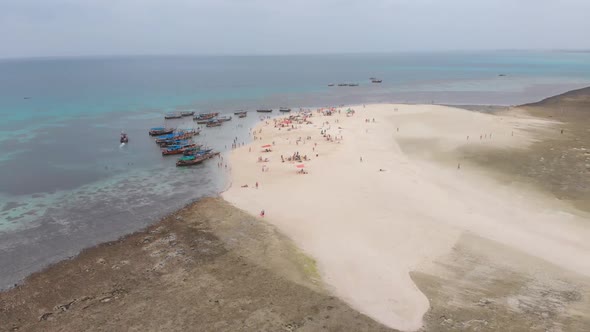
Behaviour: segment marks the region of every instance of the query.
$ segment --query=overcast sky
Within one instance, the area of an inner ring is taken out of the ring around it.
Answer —
[[[590,0],[303,0],[12,0],[0,0],[0,57],[79,55],[162,54],[260,54],[423,51],[501,49],[590,49]]]

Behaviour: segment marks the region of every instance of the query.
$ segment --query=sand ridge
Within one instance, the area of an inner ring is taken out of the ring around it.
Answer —
[[[532,128],[550,128],[554,122],[525,117],[496,116],[437,105],[379,105],[353,106],[357,113],[349,118],[342,112],[329,117],[314,113],[310,123],[291,130],[274,128],[272,119],[262,123],[255,130],[257,138],[252,144],[234,150],[231,155],[233,186],[222,195],[230,203],[255,215],[265,209],[265,220],[275,225],[305,251],[317,260],[324,281],[334,293],[364,313],[392,327],[404,330],[416,330],[422,326],[422,317],[429,307],[429,301],[410,278],[410,271],[432,271],[434,260],[449,253],[463,233],[472,233],[590,277],[590,246],[583,240],[590,237],[590,232],[583,223],[589,218],[549,198],[518,187],[499,184],[479,169],[455,157],[454,150],[467,145],[512,149],[526,148],[535,139],[528,130]],[[296,163],[281,162],[281,155],[285,157],[296,152],[310,157],[311,161],[303,162],[309,174],[297,174]],[[319,134],[322,130],[334,137],[342,137],[340,141],[329,142]],[[263,154],[261,145],[272,144],[273,152]],[[257,162],[258,156],[271,159],[268,163]],[[263,163],[268,171],[261,171]]]

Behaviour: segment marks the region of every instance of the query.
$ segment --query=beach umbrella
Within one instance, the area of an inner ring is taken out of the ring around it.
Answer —
[[[304,164],[300,164],[295,166],[298,168],[304,168],[305,167]]]
[[[268,148],[272,146],[273,145],[267,144],[265,145],[263,145],[262,148]]]

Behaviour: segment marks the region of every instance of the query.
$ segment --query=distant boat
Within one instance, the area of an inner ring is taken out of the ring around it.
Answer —
[[[194,155],[184,156],[179,159],[176,163],[177,167],[197,165],[208,159],[210,159],[221,154],[218,152],[210,152],[200,155]]]
[[[230,116],[224,116],[222,117],[216,117],[215,120],[217,120],[219,122],[224,122],[229,121],[233,118]]]
[[[217,127],[222,125],[222,122],[217,120],[210,120],[206,125],[206,127]]]
[[[149,133],[150,136],[157,136],[162,135],[171,134],[175,131],[174,130],[173,128],[155,127],[154,128],[150,128]]]
[[[282,107],[278,110],[281,112],[291,112],[291,109],[290,108],[286,108]]]
[[[182,118],[182,115],[179,113],[169,113],[165,114],[164,118],[167,119],[175,119]]]
[[[378,79],[374,79],[370,81],[373,83],[382,83],[382,80]]]
[[[192,119],[196,121],[206,120],[209,120],[219,115],[219,113],[217,112],[212,112],[210,113],[202,113],[197,115]],[[196,122],[198,123],[200,122]]]
[[[271,109],[258,109],[257,112],[268,113],[273,112],[273,110]]]
[[[186,116],[192,116],[196,113],[193,111],[183,111],[180,113],[182,117]]]

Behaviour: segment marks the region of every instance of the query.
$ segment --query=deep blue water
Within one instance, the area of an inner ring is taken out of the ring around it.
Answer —
[[[146,128],[164,124],[163,113],[183,109],[228,112],[238,109],[289,106],[293,108],[368,102],[426,102],[464,104],[516,104],[533,101],[575,88],[590,85],[590,53],[540,52],[502,52],[464,53],[285,56],[235,56],[75,58],[0,60],[0,231],[0,288],[13,283],[42,266],[78,252],[82,248],[111,239],[140,228],[195,199],[217,193],[226,185],[224,171],[217,169],[215,162],[189,169],[175,169],[174,157],[163,158],[147,135]],[[223,127],[204,131],[199,141],[223,151],[235,137],[247,142],[247,131],[257,119],[253,112],[247,119],[234,120]],[[128,131],[131,141],[126,147],[120,149],[118,139],[120,130]],[[172,120],[168,125],[179,127],[195,126],[191,120]],[[359,82],[359,87],[327,87],[328,83]],[[368,77],[379,77],[383,84],[371,84]]]

